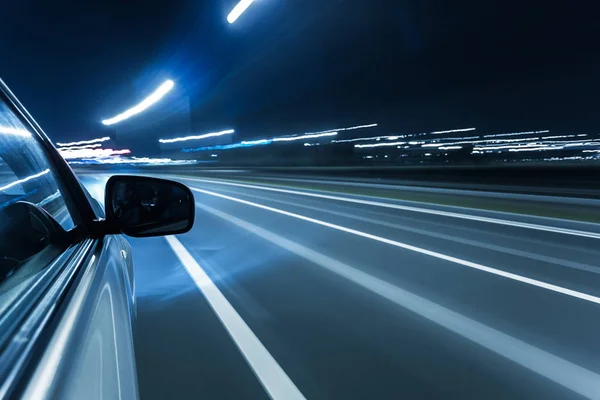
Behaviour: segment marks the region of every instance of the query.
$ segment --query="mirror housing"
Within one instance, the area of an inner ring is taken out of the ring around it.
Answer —
[[[147,237],[186,233],[192,228],[194,222],[195,210],[194,196],[188,187],[180,183],[169,180],[139,176],[114,175],[107,182],[105,192],[105,200],[106,222],[110,231],[116,231],[132,237]]]

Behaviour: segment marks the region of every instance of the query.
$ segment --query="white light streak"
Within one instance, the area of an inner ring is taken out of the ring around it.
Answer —
[[[324,132],[326,133],[305,134],[305,135],[289,137],[277,137],[272,139],[272,141],[276,142],[281,141],[288,141],[303,140],[323,137],[334,136],[338,134],[338,132]]]
[[[195,135],[176,138],[168,139],[159,139],[159,143],[172,143],[184,141],[195,140],[199,140],[212,137],[216,137],[226,135],[232,134],[235,132],[234,129],[230,129],[221,131],[199,135]]]
[[[360,141],[361,141],[381,140],[382,139],[391,140],[392,137],[398,138],[398,136],[378,136],[376,137],[367,137],[351,139],[337,140],[333,140],[330,142],[335,143],[346,143]]]
[[[157,158],[139,157],[135,157],[127,158],[117,155],[111,157],[94,159],[94,163],[107,164],[158,164],[171,164],[175,165],[188,164],[192,164],[196,162],[195,160],[173,160],[169,158]],[[81,164],[84,162],[78,161],[71,161],[70,164]]]
[[[444,146],[437,149],[442,150],[453,150],[462,149],[463,146]]]
[[[30,137],[31,133],[24,129],[20,129],[12,127],[4,126],[0,126],[0,134],[15,135],[13,136]]]
[[[248,7],[252,4],[254,0],[241,0],[232,10],[227,17],[227,21],[231,24],[235,22],[241,15],[241,14],[245,12]]]
[[[484,138],[489,137],[496,137],[513,136],[520,135],[539,134],[548,133],[551,131],[547,130],[543,130],[539,131],[529,131],[510,133],[495,134],[489,135],[485,135],[483,136]]]
[[[59,149],[60,155],[65,159],[88,158],[111,157],[109,156],[128,154],[131,152],[129,149],[113,150],[115,149],[85,149],[69,151],[62,151]]]
[[[169,92],[174,86],[174,82],[171,80],[167,80],[162,84],[151,94],[143,100],[138,104],[131,108],[116,116],[102,121],[103,125],[112,125],[118,123],[142,112],[157,102]]]
[[[33,175],[12,182],[4,186],[0,187],[0,191],[4,191],[10,188],[23,183],[42,176],[49,173],[50,171],[51,170],[47,169],[43,171]]]
[[[242,141],[241,143],[242,145],[247,146],[258,145],[263,144],[267,144],[271,142],[271,140],[265,139],[258,139],[260,140]]]
[[[101,137],[103,138],[91,139],[93,140],[88,140],[73,142],[63,143],[57,142],[56,145],[60,147],[61,146],[75,146],[99,143],[110,140],[110,137]]]
[[[477,139],[480,137],[478,136],[470,136],[466,137],[452,137],[440,138],[436,138],[436,140],[462,140],[473,139]]]
[[[552,139],[563,138],[567,138],[579,136],[581,135],[554,135],[552,136],[545,136],[541,138],[544,139]],[[582,136],[586,136],[585,134]]]
[[[555,150],[559,150],[564,148],[561,146],[556,148],[544,146],[539,146],[541,147],[536,147],[518,148],[514,148],[507,150],[510,152],[514,152],[533,151],[538,151]]]
[[[391,146],[395,146],[404,144],[407,142],[392,142],[390,143],[384,143],[366,144],[362,144],[364,145],[358,144],[354,145],[354,147],[359,148],[371,148],[376,147]]]
[[[58,150],[63,151],[67,151],[80,150],[85,149],[102,147],[102,144],[98,143],[94,143],[96,144],[90,144],[81,146],[63,147],[62,147]]]
[[[457,129],[441,131],[436,131],[430,133],[432,134],[442,134],[449,133],[462,132],[473,131],[477,129],[475,128],[466,128],[462,129]]]
[[[318,134],[322,133],[335,132],[352,130],[368,128],[375,127],[379,125],[375,123],[373,124],[361,125],[343,128],[339,128],[333,129],[317,132],[311,132],[306,134]]]

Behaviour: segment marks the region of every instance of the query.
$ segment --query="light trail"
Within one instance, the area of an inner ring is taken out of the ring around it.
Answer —
[[[285,141],[289,141],[304,140],[323,137],[334,136],[338,134],[338,132],[334,131],[332,132],[319,133],[311,134],[307,134],[299,136],[285,137],[277,137],[272,139],[273,142]]]
[[[101,137],[103,138],[98,138],[90,140],[86,140],[73,142],[63,143],[57,142],[56,145],[60,147],[61,146],[75,146],[91,144],[104,142],[110,140],[110,137]]]
[[[4,134],[17,136],[26,137],[31,137],[31,133],[24,129],[21,129],[12,127],[4,126],[0,126],[0,134]]]
[[[38,173],[12,182],[4,186],[0,187],[0,191],[4,191],[10,188],[23,183],[42,176],[49,173],[50,171],[51,170],[47,169],[43,171]]]
[[[61,155],[65,160],[69,159],[84,158],[91,158],[108,157],[118,155],[130,154],[132,152],[128,149],[115,150],[113,149],[80,149],[82,150],[64,151],[59,150]]]
[[[393,146],[401,145],[407,143],[404,141],[400,142],[383,143],[367,144],[358,144],[354,145],[354,147],[359,148],[372,148],[376,147]]]
[[[227,17],[227,21],[231,24],[235,22],[247,9],[253,2],[255,0],[241,0],[232,10]]]
[[[207,138],[233,134],[235,132],[234,129],[230,129],[221,131],[199,135],[194,135],[182,137],[167,139],[159,139],[159,142],[164,144],[168,143],[172,143],[193,140],[199,140]]]
[[[151,94],[139,103],[131,108],[116,116],[102,121],[103,125],[112,125],[123,121],[146,110],[154,104],[161,100],[174,86],[174,82],[171,80],[167,80],[162,84]]]
[[[462,129],[457,129],[441,131],[436,131],[430,133],[432,134],[444,134],[449,133],[464,132],[473,131],[477,129],[475,128],[466,128]]]
[[[59,151],[70,151],[86,149],[102,147],[102,144],[98,143],[94,143],[96,144],[91,144],[79,146],[65,147],[63,147],[59,148]]]

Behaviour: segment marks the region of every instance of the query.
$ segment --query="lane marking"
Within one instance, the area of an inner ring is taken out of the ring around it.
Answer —
[[[247,198],[252,198],[306,209],[360,221],[413,233],[441,239],[503,253],[518,257],[522,257],[559,266],[597,274],[600,274],[600,267],[540,254],[532,253],[525,251],[502,246],[464,238],[456,236],[413,227],[379,220],[374,218],[364,217],[344,212],[338,211],[280,200],[252,194],[243,194]],[[226,193],[235,193],[233,189],[222,189]]]
[[[438,304],[327,256],[241,219],[208,206],[196,203],[198,207],[299,256],[382,297],[491,351],[528,369],[574,392],[591,399],[600,399],[600,375],[527,343],[449,309]]]
[[[440,259],[499,276],[545,289],[598,304],[600,304],[600,298],[595,296],[573,290],[505,271],[483,265],[440,253],[397,241],[324,221],[260,204],[218,193],[192,187],[191,189],[198,192],[244,204],[288,216],[334,229],[405,249]]]
[[[555,227],[544,225],[493,218],[431,209],[367,200],[315,193],[269,187],[254,185],[213,180],[178,176],[180,179],[191,180],[201,182],[241,187],[312,197],[346,202],[380,207],[421,213],[462,219],[495,224],[550,232],[590,238],[596,239],[600,239],[600,233],[564,228]]]
[[[224,326],[251,368],[270,397],[275,400],[300,400],[305,398],[299,390],[233,307],[219,290],[199,264],[175,236],[167,236],[166,240],[198,288],[204,296],[221,322]]]

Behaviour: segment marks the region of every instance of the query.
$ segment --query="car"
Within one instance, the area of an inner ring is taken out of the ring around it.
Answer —
[[[0,398],[138,399],[138,390],[134,349],[135,303],[134,270],[130,246],[123,236],[144,237],[184,233],[192,228],[194,220],[194,200],[192,192],[181,183],[141,176],[111,176],[106,185],[104,209],[88,192],[39,126],[2,81],[0,81]]]

